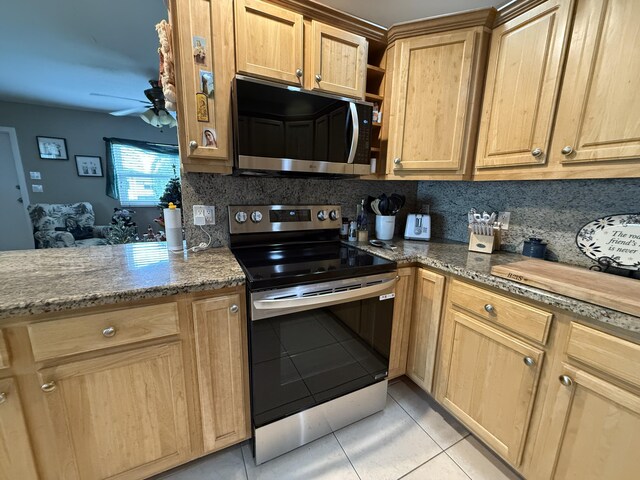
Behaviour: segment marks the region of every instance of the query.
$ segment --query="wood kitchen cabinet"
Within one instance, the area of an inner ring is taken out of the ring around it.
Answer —
[[[16,383],[12,378],[0,379],[0,478],[6,479],[36,480],[38,478],[28,432],[25,423],[21,402]]]
[[[388,144],[386,168],[387,179],[466,179],[470,177],[473,147],[480,105],[480,97],[484,73],[484,59],[488,42],[489,30],[486,26],[493,22],[495,9],[476,11],[471,19],[464,15],[465,25],[471,24],[472,28],[456,28],[456,16],[450,16],[449,23],[450,31],[442,31],[440,23],[433,26],[427,21],[417,23],[415,27],[418,32],[434,29],[437,33],[417,35],[408,30],[411,24],[403,24],[400,32],[390,31],[390,38],[400,37],[389,45],[387,64],[391,77],[387,81],[387,108],[391,110],[388,119]]]
[[[414,300],[410,331],[406,375],[427,393],[432,393],[436,356],[438,341],[445,283],[445,276],[425,269],[419,269],[414,290]]]
[[[390,352],[388,378],[391,379],[405,374],[407,363],[407,354],[410,335],[409,330],[411,325],[412,307],[414,295],[414,290],[416,269],[412,267],[408,267],[398,269],[398,281],[395,288],[395,293]]]
[[[235,72],[234,63],[233,0],[170,0],[170,14],[172,29],[177,96],[178,141],[183,170],[188,172],[231,173],[233,164],[231,133],[231,83]],[[200,71],[207,71],[213,74],[214,84],[212,94],[205,95]],[[205,129],[211,130],[213,137],[205,138]]]
[[[243,304],[239,294],[198,300],[192,303],[194,339],[199,389],[200,409],[205,453],[221,449],[250,437],[250,428],[248,410],[248,361],[246,324],[242,310]]]

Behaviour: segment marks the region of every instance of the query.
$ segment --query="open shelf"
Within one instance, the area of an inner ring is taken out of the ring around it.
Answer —
[[[378,102],[382,102],[384,98],[383,96],[377,94],[366,92],[365,94],[365,98],[368,100],[376,101]]]
[[[378,122],[372,122],[372,126],[374,127],[378,127],[378,128],[382,126],[382,124]]]

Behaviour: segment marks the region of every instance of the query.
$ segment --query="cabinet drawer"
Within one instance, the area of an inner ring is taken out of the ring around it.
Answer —
[[[10,366],[8,351],[3,331],[0,329],[0,369],[6,368]]]
[[[92,351],[172,335],[179,333],[177,303],[168,303],[106,312],[33,324],[28,327],[34,358],[38,361]]]
[[[546,343],[553,314],[502,295],[455,280],[452,285],[449,301],[459,307],[469,311],[486,320],[502,326],[529,339],[533,340],[542,344]]]
[[[566,352],[568,356],[603,372],[640,387],[640,345],[636,344],[576,323],[572,323]]]

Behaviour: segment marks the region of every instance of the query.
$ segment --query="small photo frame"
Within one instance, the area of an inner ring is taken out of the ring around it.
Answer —
[[[200,75],[201,91],[209,97],[212,98],[214,97],[214,77],[212,72],[204,70],[200,70]]]
[[[208,101],[206,94],[200,92],[196,93],[197,115],[197,120],[200,122],[209,122]]]
[[[75,158],[78,176],[83,177],[103,177],[103,173],[101,163],[101,156],[84,156],[76,155]]]
[[[211,147],[218,148],[217,139],[217,135],[215,129],[209,128],[203,128],[203,141],[202,145],[205,147]]]
[[[199,36],[193,36],[192,39],[193,54],[195,63],[204,65],[206,62],[206,38]]]
[[[37,140],[39,153],[41,159],[62,160],[68,160],[68,156],[66,142],[67,141],[63,138],[36,136]]]

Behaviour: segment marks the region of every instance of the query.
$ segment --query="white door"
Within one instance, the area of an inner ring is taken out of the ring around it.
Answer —
[[[27,213],[28,195],[18,148],[15,132],[13,128],[0,127],[0,251],[8,250],[29,249],[35,248],[32,232],[32,226]]]

